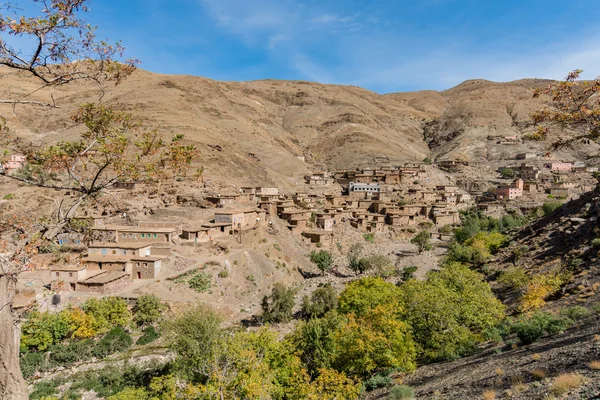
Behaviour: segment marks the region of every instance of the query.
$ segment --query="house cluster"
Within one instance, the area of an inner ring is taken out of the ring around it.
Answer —
[[[84,257],[80,258],[76,264],[53,267],[50,272],[52,281],[51,286],[54,290],[83,291],[105,294],[117,291],[127,286],[134,280],[155,278],[160,271],[162,264],[169,257],[171,244],[180,233],[180,228],[176,223],[149,221],[140,221],[137,226],[126,226],[107,224],[98,224],[91,227],[93,241],[87,245],[87,251]],[[75,246],[83,244],[83,238],[77,234],[62,234],[57,237],[58,244],[63,245]]]
[[[17,171],[25,165],[26,161],[26,156],[17,154],[11,155],[9,159],[5,162],[0,164],[0,172],[10,173],[13,171]]]

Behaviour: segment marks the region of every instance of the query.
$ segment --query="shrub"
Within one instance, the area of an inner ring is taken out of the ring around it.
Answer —
[[[591,241],[591,246],[596,249],[600,248],[600,238],[596,238]]]
[[[542,207],[542,208],[544,215],[547,215],[553,212],[562,206],[562,201],[548,201],[550,202],[545,202]]]
[[[380,305],[385,306],[390,305],[400,310],[399,296],[400,290],[394,284],[387,282],[380,278],[371,277],[367,277],[350,282],[344,291],[340,294],[339,301],[339,312],[345,314],[353,313],[358,316],[360,316]]]
[[[317,251],[313,251],[310,255],[310,261],[314,263],[323,275],[327,270],[328,271],[332,268],[333,260],[331,253],[325,250]]]
[[[149,326],[143,330],[144,334],[140,337],[137,339],[136,344],[139,345],[145,345],[154,341],[160,337],[160,335],[153,326]]]
[[[536,341],[546,333],[551,335],[559,333],[567,329],[570,323],[570,320],[552,314],[547,312],[538,312],[530,316],[523,316],[509,327],[509,332],[516,333],[522,344],[530,344]]]
[[[375,235],[372,233],[364,233],[363,236],[364,240],[370,243],[374,243],[375,239]]]
[[[229,277],[229,272],[227,270],[223,270],[218,273],[218,277],[223,279]]]
[[[422,231],[412,238],[410,242],[418,247],[418,252],[421,253],[425,251],[431,250],[432,247],[430,243],[430,235],[428,231],[424,230],[422,230]]]
[[[543,380],[546,376],[547,375],[545,371],[541,369],[536,369],[532,371],[531,370],[531,374],[535,380]]]
[[[432,159],[430,157],[426,157],[423,159],[423,163],[427,165],[431,165],[432,163]]]
[[[262,303],[262,308],[263,312],[262,317],[263,321],[267,322],[273,322],[277,323],[282,322],[289,322],[292,318],[292,310],[294,306],[294,290],[288,288],[281,283],[276,283],[273,287],[272,292],[270,296],[264,296]]]
[[[89,298],[82,306],[82,308],[86,314],[94,318],[97,324],[99,333],[103,333],[114,327],[128,325],[131,320],[131,314],[124,299],[113,297],[105,297],[101,299]]]
[[[83,361],[89,359],[92,355],[92,351],[94,347],[94,342],[91,338],[86,340],[73,340],[66,344],[53,346],[50,350],[51,351],[49,359],[50,365],[54,367],[59,366],[67,366],[79,361]]]
[[[133,312],[133,319],[138,326],[147,326],[156,323],[161,317],[163,312],[167,307],[155,294],[146,294],[138,297],[132,310]]]
[[[189,287],[200,293],[207,291],[211,286],[212,276],[207,273],[199,273],[192,278],[188,281]]]
[[[93,357],[102,358],[114,353],[126,350],[132,345],[133,341],[130,335],[125,332],[121,327],[117,326],[109,331],[95,346],[92,351]]]
[[[391,385],[393,381],[391,377],[386,375],[375,375],[365,381],[364,382],[364,386],[367,391],[370,391]]]
[[[576,268],[580,267],[584,262],[583,260],[579,258],[575,258],[570,261],[570,265]]]
[[[8,193],[10,194],[5,194],[7,195],[3,196],[3,200],[10,200],[14,198],[14,195],[12,193]]]
[[[414,274],[417,270],[417,266],[405,266],[402,271],[401,276],[403,281],[406,281],[414,278]]]
[[[358,243],[354,243],[350,248],[348,254],[348,268],[352,270],[356,274],[361,274],[367,271],[369,266],[365,263],[365,259],[361,257],[362,250],[363,246]]]
[[[583,376],[577,373],[569,373],[567,374],[562,374],[556,377],[553,381],[551,386],[551,390],[554,395],[561,396],[565,394],[571,390],[577,388],[582,384],[584,380]]]
[[[394,266],[390,260],[385,256],[381,254],[376,254],[361,259],[359,262],[363,267],[364,270],[369,270],[374,272],[376,276],[384,277],[388,277],[394,275],[396,271]]]
[[[337,298],[337,294],[334,288],[329,284],[325,284],[325,285],[316,289],[309,299],[307,295],[303,298],[302,313],[305,318],[319,318],[323,316],[328,312],[337,308],[338,301]]]
[[[485,390],[482,395],[483,400],[495,400],[496,398],[496,392],[488,389],[489,390]]]
[[[511,267],[504,271],[503,271],[498,279],[498,282],[511,288],[518,290],[524,288],[529,283],[530,279],[526,272],[525,268],[521,267]]]
[[[43,351],[52,345],[58,343],[72,333],[73,327],[73,322],[68,312],[62,312],[58,314],[34,311],[28,314],[21,328],[21,340],[20,345],[22,352],[30,349],[34,349],[38,351]]]
[[[595,370],[600,370],[600,361],[598,360],[594,361],[592,361],[587,364],[590,369]]]
[[[567,307],[560,310],[560,315],[570,319],[573,321],[578,321],[587,318],[592,314],[586,307],[576,305],[576,306]]]
[[[21,356],[20,368],[24,378],[26,379],[32,376],[37,372],[43,370],[46,363],[45,360],[45,355],[41,353],[37,353],[27,352]]]
[[[415,398],[415,391],[410,386],[404,385],[395,385],[390,391],[388,398],[390,400],[409,400]]]
[[[558,291],[562,285],[566,283],[571,277],[570,273],[566,272],[556,273],[538,274],[532,277],[525,287],[525,292],[520,300],[519,310],[524,313],[530,312],[540,308],[545,305],[545,299]]]

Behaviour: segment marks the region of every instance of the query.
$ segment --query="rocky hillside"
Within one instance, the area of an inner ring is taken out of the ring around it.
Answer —
[[[304,174],[311,170],[323,168],[331,169],[422,160],[432,152],[438,159],[459,158],[480,161],[508,159],[516,152],[530,150],[544,152],[548,146],[544,143],[530,143],[508,146],[498,145],[495,140],[487,140],[488,136],[520,135],[530,129],[527,125],[529,113],[543,106],[543,102],[532,98],[530,88],[548,84],[544,80],[523,80],[505,83],[497,83],[481,80],[468,81],[443,92],[427,91],[381,95],[357,87],[330,85],[296,81],[221,82],[198,77],[175,75],[161,75],[139,70],[120,85],[108,87],[102,99],[105,104],[128,110],[149,126],[158,128],[166,134],[183,133],[188,141],[196,143],[201,151],[200,165],[205,167],[207,179],[228,180],[232,184],[276,184],[282,187],[293,187]],[[0,115],[6,116],[13,132],[35,145],[40,143],[76,136],[80,129],[67,118],[80,103],[98,100],[98,88],[92,85],[74,84],[52,90],[39,90],[38,82],[3,68],[0,72],[0,99],[21,98],[28,93],[28,100],[52,103],[52,95],[59,109],[20,104],[13,112],[12,105],[0,105]],[[570,150],[556,157],[582,159],[594,149],[588,148]]]

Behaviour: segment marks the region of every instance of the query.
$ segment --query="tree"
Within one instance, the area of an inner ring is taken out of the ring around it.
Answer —
[[[65,142],[26,151],[19,138],[11,137],[7,121],[0,114],[0,139],[10,147],[27,155],[27,164],[20,174],[2,173],[2,177],[27,185],[76,193],[77,197],[57,199],[58,206],[55,214],[44,219],[29,215],[9,213],[6,209],[0,209],[0,305],[0,359],[0,399],[26,399],[26,388],[18,367],[19,317],[12,306],[18,274],[40,245],[53,238],[65,228],[79,206],[85,201],[98,198],[104,188],[119,180],[139,179],[156,180],[165,179],[166,166],[175,166],[176,173],[184,172],[196,151],[193,146],[183,146],[179,139],[168,144],[162,141],[156,132],[144,130],[127,115],[104,107],[87,104],[73,118],[74,122],[84,124],[87,129],[79,141]],[[97,40],[92,26],[83,21],[81,15],[87,11],[87,0],[35,0],[14,2],[9,0],[0,4],[0,64],[19,74],[26,74],[40,82],[40,88],[35,93],[39,99],[44,91],[74,82],[92,82],[102,98],[106,82],[119,83],[135,70],[136,60],[122,61],[123,46]],[[12,97],[0,101],[13,107],[13,114],[17,105],[57,107],[51,92],[46,101],[30,100],[31,93],[24,97]]]
[[[328,312],[336,309],[338,303],[337,294],[334,288],[330,284],[326,284],[318,288],[314,291],[310,298],[307,296],[303,297],[302,310],[303,316],[307,319],[324,317],[323,316]]]
[[[359,385],[354,382],[342,372],[338,372],[332,369],[321,369],[318,376],[314,381],[311,388],[311,393],[306,397],[310,400],[339,400],[337,399],[353,400],[359,398],[360,389]]]
[[[106,297],[99,299],[95,298],[91,298],[85,301],[82,306],[83,311],[94,319],[96,323],[96,331],[100,333],[106,332],[115,327],[123,327],[129,324],[131,320],[131,314],[124,299],[113,297]]]
[[[391,305],[395,308],[397,312],[401,312],[402,307],[400,302],[399,289],[394,284],[387,282],[380,278],[368,277],[352,281],[340,295],[339,300],[339,312],[345,314],[354,314],[359,317],[363,315],[370,310],[380,305],[385,306]]]
[[[515,171],[511,168],[502,168],[500,171],[500,173],[503,178],[514,178],[515,176]]]
[[[133,312],[133,318],[136,324],[141,327],[154,324],[161,318],[163,312],[167,307],[155,294],[146,294],[137,298],[134,306],[132,310]]]
[[[600,102],[598,94],[600,90],[600,77],[590,81],[579,81],[582,70],[575,70],[568,74],[564,81],[553,83],[544,88],[534,90],[533,94],[534,98],[542,98],[550,101],[551,107],[545,107],[531,115],[534,124],[538,127],[536,132],[531,135],[531,139],[538,140],[546,139],[552,128],[559,127],[562,131],[559,139],[554,142],[554,147],[558,149],[576,142],[585,143],[592,141],[597,141],[600,136]]]
[[[262,302],[262,309],[263,311],[262,318],[264,322],[273,322],[277,323],[282,322],[289,322],[292,318],[292,310],[295,303],[294,299],[295,293],[293,289],[288,288],[281,283],[276,283],[273,287],[272,292],[270,296],[264,296]]]
[[[415,237],[412,238],[410,242],[418,247],[418,251],[420,255],[423,251],[429,251],[432,247],[430,243],[430,235],[428,231],[424,230],[420,231]]]
[[[373,271],[374,275],[385,278],[391,276],[396,272],[393,264],[387,257],[382,254],[375,254],[370,256],[363,258],[363,262],[366,266],[367,270]]]
[[[330,252],[325,250],[320,250],[319,252],[315,251],[311,252],[310,257],[311,262],[313,262],[321,272],[323,274],[331,269],[333,264],[333,260],[332,256]]]
[[[180,375],[192,382],[203,382],[211,375],[210,362],[214,354],[218,342],[224,334],[220,327],[221,319],[216,313],[206,306],[199,305],[179,316],[165,322],[163,328],[170,347],[176,355],[174,366]]]

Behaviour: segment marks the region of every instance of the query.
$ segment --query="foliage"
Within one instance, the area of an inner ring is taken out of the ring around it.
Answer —
[[[372,271],[375,275],[386,278],[395,274],[396,272],[395,268],[391,261],[385,256],[381,254],[376,254],[363,258],[359,261],[363,264],[365,269]]]
[[[308,319],[315,318],[321,318],[328,312],[337,308],[338,301],[335,289],[329,284],[325,284],[314,291],[309,300],[308,296],[303,297],[302,310],[303,316]]]
[[[412,238],[410,242],[418,247],[418,252],[421,253],[424,251],[429,251],[432,247],[430,243],[430,235],[428,231],[424,230],[420,231],[415,237]]]
[[[534,97],[547,97],[552,101],[551,107],[546,107],[532,114],[531,116],[538,129],[531,137],[536,140],[544,139],[547,135],[551,126],[557,126],[562,129],[560,139],[554,143],[555,148],[559,148],[575,142],[583,142],[596,141],[600,132],[598,98],[597,94],[600,88],[600,80],[583,81],[578,79],[582,70],[575,70],[568,74],[564,81],[553,83],[547,87],[534,90]],[[564,132],[575,132],[570,134]]]
[[[591,241],[591,246],[596,249],[600,248],[600,238],[596,238]]]
[[[401,276],[403,281],[406,281],[414,278],[414,274],[417,270],[417,266],[406,266],[402,269]]]
[[[356,274],[361,274],[367,271],[368,267],[365,263],[363,257],[362,259],[361,255],[363,247],[360,243],[354,243],[350,248],[348,252],[348,261],[349,263],[348,268]]]
[[[20,365],[21,370],[23,377],[27,379],[32,376],[38,371],[43,370],[46,363],[45,357],[42,353],[32,352],[27,352],[21,356]]]
[[[527,286],[531,278],[527,274],[525,268],[521,267],[509,267],[507,270],[503,271],[498,279],[498,282],[509,287],[513,289],[519,290]]]
[[[189,287],[193,289],[197,292],[202,293],[210,289],[212,282],[212,276],[207,273],[198,272],[198,273],[188,280]]]
[[[67,311],[69,317],[72,323],[71,328],[72,326],[73,331],[72,335],[74,338],[83,339],[90,338],[95,336],[99,333],[100,325],[94,316],[88,313],[84,312],[81,308],[75,307],[70,307]]]
[[[133,314],[133,319],[137,326],[145,326],[155,324],[161,317],[163,312],[167,307],[155,294],[145,294],[138,297],[132,310]]]
[[[221,318],[209,308],[205,306],[198,305],[175,319],[165,322],[164,327],[165,335],[168,339],[170,349],[176,354],[174,365],[180,375],[191,382],[200,382],[206,379],[209,374],[208,364],[214,353],[216,345],[223,333],[220,328]]]
[[[21,340],[20,345],[22,352],[30,349],[39,351],[43,351],[47,349],[52,345],[58,343],[71,334],[72,330],[71,320],[67,312],[62,312],[57,314],[35,311],[28,314],[27,318],[23,323],[21,329]]]
[[[380,278],[370,277],[366,277],[351,282],[347,285],[345,290],[340,294],[339,301],[339,311],[344,314],[355,314],[355,316],[360,317],[365,314],[370,310],[378,306],[392,306],[397,312],[401,312],[401,308],[399,298],[399,289],[391,283],[387,282]]]
[[[500,171],[500,173],[503,178],[514,178],[515,176],[515,171],[511,168],[502,168]]]
[[[84,361],[90,359],[95,345],[94,341],[90,338],[85,340],[72,340],[65,344],[60,344],[52,346],[50,350],[49,362],[50,366],[54,367],[61,366],[65,367],[80,361]]]
[[[335,400],[342,399],[353,400],[358,399],[359,391],[359,386],[356,384],[344,374],[330,369],[323,369],[319,371],[319,375],[312,384],[311,391],[308,397],[309,400]]]
[[[150,343],[156,340],[160,337],[160,335],[152,325],[151,325],[144,329],[144,334],[137,339],[136,344],[139,345],[145,345]]]
[[[120,326],[116,326],[109,331],[96,345],[92,351],[92,356],[99,358],[103,358],[109,355],[126,350],[134,343],[130,335],[125,332]]]
[[[410,386],[404,385],[396,385],[390,390],[390,394],[388,397],[389,400],[409,400],[415,398],[415,391]]]
[[[316,375],[319,369],[327,369],[331,367],[331,362],[337,356],[338,348],[334,335],[341,325],[345,323],[345,319],[334,312],[330,312],[322,318],[312,319],[306,322],[299,323],[296,328],[288,338],[289,341],[299,354],[300,359],[306,367],[311,376]]]
[[[346,373],[350,376],[364,378],[373,373],[382,371],[391,368],[396,368],[405,371],[411,371],[416,367],[415,363],[416,351],[410,332],[410,328],[407,324],[396,319],[397,312],[392,305],[386,305],[367,310],[363,315],[357,317],[353,314],[348,314],[348,321],[337,330],[333,338],[337,342],[339,351],[334,362],[335,369]]]
[[[547,215],[553,212],[558,209],[562,206],[563,202],[558,200],[554,200],[556,201],[549,201],[544,203],[542,207],[542,208],[544,215]]]
[[[365,390],[371,391],[373,390],[391,385],[393,381],[391,377],[387,375],[375,375],[364,381]]]
[[[521,312],[526,313],[531,312],[544,306],[546,298],[556,293],[560,288],[563,285],[571,279],[571,274],[564,271],[562,272],[553,272],[545,274],[538,274],[534,275],[525,287],[525,292],[520,300],[519,309]]]
[[[576,305],[575,306],[567,307],[560,310],[560,315],[565,317],[573,321],[579,321],[587,318],[593,313],[585,307]]]
[[[494,297],[488,284],[483,281],[483,276],[463,265],[456,263],[451,263],[438,272],[430,272],[425,282],[410,280],[399,287],[404,308],[401,318],[412,326],[414,338],[419,347],[420,357],[426,360],[451,359],[469,353],[476,344],[484,340],[483,332],[494,326],[504,318],[504,305]]]
[[[546,333],[551,335],[559,333],[567,329],[571,322],[569,319],[546,312],[538,312],[529,316],[523,315],[516,320],[510,322],[506,334],[515,333],[522,344],[530,344],[536,341]]]
[[[272,292],[270,296],[264,296],[261,304],[263,312],[262,317],[263,321],[267,322],[273,322],[277,323],[282,322],[289,322],[292,318],[292,310],[295,302],[294,299],[295,293],[293,289],[288,288],[281,283],[276,283],[273,287]]]
[[[363,236],[364,240],[370,243],[374,243],[375,239],[375,235],[372,233],[364,233]]]
[[[311,252],[310,257],[310,261],[314,263],[317,267],[323,274],[331,269],[333,264],[333,258],[330,252],[325,250],[320,250],[319,252],[315,251]]]
[[[423,163],[427,165],[431,165],[432,163],[432,159],[430,157],[426,157],[423,159]]]
[[[131,320],[131,314],[124,299],[113,297],[105,297],[100,299],[94,298],[90,298],[83,303],[82,308],[86,314],[94,318],[97,324],[97,331],[101,333],[105,332],[115,327],[123,327],[128,325]]]
[[[449,247],[448,255],[445,262],[457,262],[476,266],[480,266],[488,260],[490,256],[496,252],[505,242],[505,236],[495,231],[490,232],[486,231],[479,231],[467,239],[461,244],[457,241],[452,243]]]

